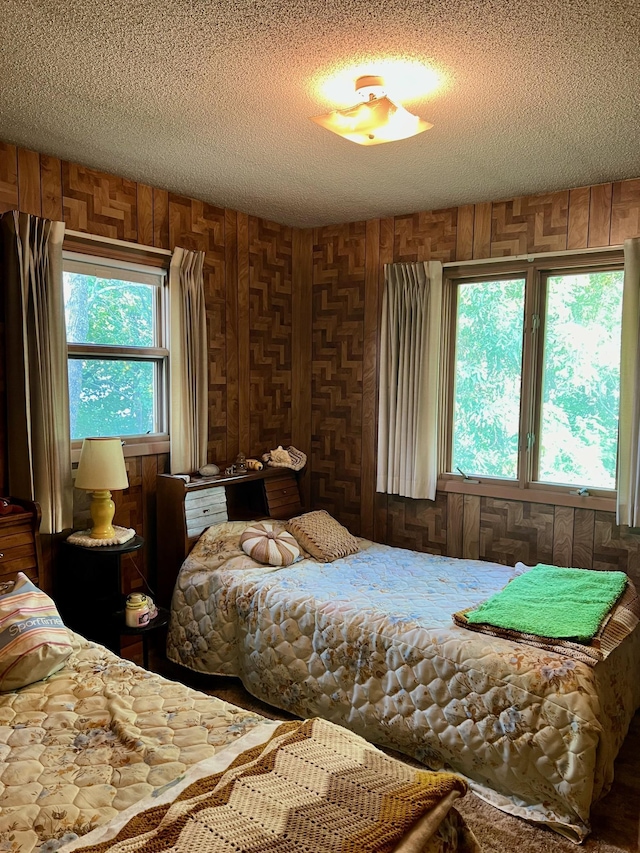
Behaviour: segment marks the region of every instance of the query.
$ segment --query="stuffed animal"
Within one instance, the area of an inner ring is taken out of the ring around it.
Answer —
[[[275,449],[262,455],[262,460],[272,467],[280,467],[289,468],[295,471],[299,471],[305,466],[307,459],[306,454],[292,446],[285,449],[280,445]]]
[[[263,469],[263,463],[256,459],[250,458],[246,460],[246,466],[248,470],[252,470],[259,471]]]

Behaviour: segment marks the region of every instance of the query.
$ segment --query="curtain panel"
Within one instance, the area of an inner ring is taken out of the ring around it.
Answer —
[[[624,241],[624,273],[621,350],[619,437],[617,491],[617,524],[640,527],[640,237]]]
[[[205,253],[176,248],[171,261],[169,279],[170,301],[170,467],[171,473],[192,473],[207,463],[208,423],[208,376],[206,320],[203,269]]]
[[[385,265],[385,287],[383,297],[381,329],[377,491],[414,498],[435,499],[438,470],[438,406],[440,345],[442,314],[442,266],[439,261]]]
[[[67,350],[64,304],[62,254],[64,223],[51,221],[12,210],[0,219],[6,333],[8,462],[8,485],[11,496],[35,500],[40,504],[42,512],[41,533],[58,533],[73,526],[73,493],[71,471]]]

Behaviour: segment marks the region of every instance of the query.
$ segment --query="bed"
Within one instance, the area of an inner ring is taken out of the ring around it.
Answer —
[[[343,725],[374,742],[408,754],[432,768],[449,767],[465,775],[478,795],[508,813],[545,824],[577,842],[588,834],[590,805],[606,793],[613,779],[613,763],[640,700],[640,679],[628,677],[640,668],[640,631],[636,630],[606,660],[592,667],[563,655],[468,631],[453,624],[450,614],[482,601],[505,585],[517,570],[503,565],[422,554],[360,540],[360,552],[327,565],[308,558],[281,570],[258,564],[239,549],[239,537],[249,522],[226,522],[206,531],[183,565],[174,589],[167,652],[172,661],[200,672],[238,676],[253,696],[300,716],[316,715]]]
[[[370,765],[385,776],[385,792],[415,789],[415,770],[355,740],[351,732],[322,721],[277,723],[149,672],[74,634],[72,652],[62,669],[46,679],[0,695],[0,850],[16,853],[53,853],[57,850],[170,850],[177,853],[198,847],[204,851],[272,850],[267,841],[283,844],[272,824],[279,822],[291,833],[290,814],[308,816],[322,827],[322,819],[341,798],[317,794],[312,782],[327,778],[345,784],[346,772],[329,775],[327,755],[353,775]],[[476,842],[451,804],[461,792],[462,779],[448,780],[451,790],[440,789],[432,804],[423,800],[421,815],[398,843],[374,848],[402,853],[477,853]],[[275,784],[265,769],[272,757],[279,768],[304,761],[305,785],[294,784],[282,769]],[[216,816],[232,813],[232,830],[242,834],[241,844],[222,843],[222,827],[212,841]],[[384,796],[375,793],[356,803],[348,801],[350,822],[355,825]],[[252,848],[244,845],[270,817],[271,821],[263,846]],[[269,796],[266,787],[284,783],[287,796]],[[303,794],[303,809],[291,809],[297,791]],[[176,837],[176,828],[196,833],[196,839]],[[338,849],[329,845],[308,849]],[[443,779],[431,774],[439,787]]]

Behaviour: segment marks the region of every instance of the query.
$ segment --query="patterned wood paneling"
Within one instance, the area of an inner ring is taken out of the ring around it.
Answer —
[[[312,430],[311,410],[312,336],[312,305],[313,283],[312,263],[313,257],[313,229],[293,229],[292,240],[292,353],[291,369],[292,373],[292,444],[306,454],[311,461],[311,440]],[[309,509],[311,505],[311,480],[309,471],[310,463],[300,477],[299,485],[303,506]]]
[[[412,262],[430,260],[439,260],[445,263],[456,259],[456,251],[457,207],[441,210],[416,213],[411,215],[395,216],[395,241],[394,262]]]
[[[365,299],[364,322],[362,434],[361,519],[361,535],[369,539],[373,539],[375,524],[375,512],[377,426],[378,345],[381,301],[379,297],[382,291],[380,284],[381,269],[380,262],[380,220],[372,220],[366,223],[365,268]]]
[[[482,559],[509,565],[514,565],[518,560],[532,566],[537,562],[552,563],[553,547],[554,507],[550,505],[501,500],[483,497],[481,501],[480,518],[480,555]]]
[[[247,319],[250,336],[250,400],[260,404],[250,406],[250,453],[256,454],[278,446],[291,444],[292,428],[291,410],[292,396],[291,352],[292,336],[292,228],[249,217],[249,315]]]
[[[546,195],[518,198],[508,201],[492,203],[492,224],[491,253],[492,257],[523,254],[527,252],[549,252],[566,250],[567,244],[568,218],[568,207],[569,195],[566,191]]]
[[[635,585],[640,587],[640,537],[629,533],[627,529],[617,526],[614,513],[596,512],[594,526],[593,561],[593,569],[618,570],[627,572],[634,581]]]
[[[63,162],[62,169],[63,203],[64,221],[69,229],[132,242],[137,242],[137,186],[135,182],[95,171],[79,165]]]
[[[10,210],[18,208],[18,176],[17,151],[15,146],[5,143],[0,143],[0,214]]]
[[[169,241],[171,247],[179,246],[187,249],[205,252],[204,276],[209,358],[209,431],[208,460],[223,463],[227,460],[226,431],[226,310],[225,251],[224,241],[225,231],[225,211],[210,204],[169,193]]]
[[[640,179],[636,179],[613,183],[610,240],[611,245],[622,244],[626,238],[638,236],[640,232]]]
[[[446,495],[438,494],[435,501],[409,499],[393,495],[388,496],[388,525],[387,544],[440,555],[447,553],[447,514],[448,504]]]
[[[234,460],[239,452],[239,438],[238,361],[239,357],[238,344],[238,250],[237,213],[232,210],[225,210],[225,265],[226,287],[226,387],[227,406],[226,410],[227,450],[228,461]]]
[[[237,218],[238,265],[237,282],[237,330],[238,352],[238,437],[240,450],[245,453],[249,452],[250,438],[250,362],[249,349],[250,343],[249,310],[249,217],[243,213],[238,213]]]
[[[356,534],[360,530],[362,420],[362,394],[365,282],[365,252],[366,230],[364,223],[352,223],[347,225],[317,229],[314,240],[313,263],[313,357],[312,380],[312,505],[327,510],[340,519]]]

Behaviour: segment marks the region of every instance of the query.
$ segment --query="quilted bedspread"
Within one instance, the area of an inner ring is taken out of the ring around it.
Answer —
[[[50,853],[108,822],[144,798],[157,795],[184,775],[188,768],[223,751],[263,722],[262,717],[148,672],[77,635],[73,635],[74,650],[63,669],[49,678],[15,692],[0,694],[0,850],[15,853]]]
[[[447,766],[465,774],[481,797],[511,813],[544,823],[576,840],[588,834],[590,804],[609,789],[613,776],[613,762],[640,700],[640,681],[628,675],[640,667],[640,632],[636,630],[607,660],[593,668],[570,658],[453,626],[451,613],[478,603],[503,587],[517,570],[496,564],[434,556],[361,541],[360,553],[327,565],[308,559],[281,570],[259,565],[239,549],[239,535],[248,522],[230,522],[209,528],[184,563],[174,591],[167,656],[196,671],[239,676],[251,694],[302,717],[317,715],[348,727],[372,741],[395,748],[437,769]]]

